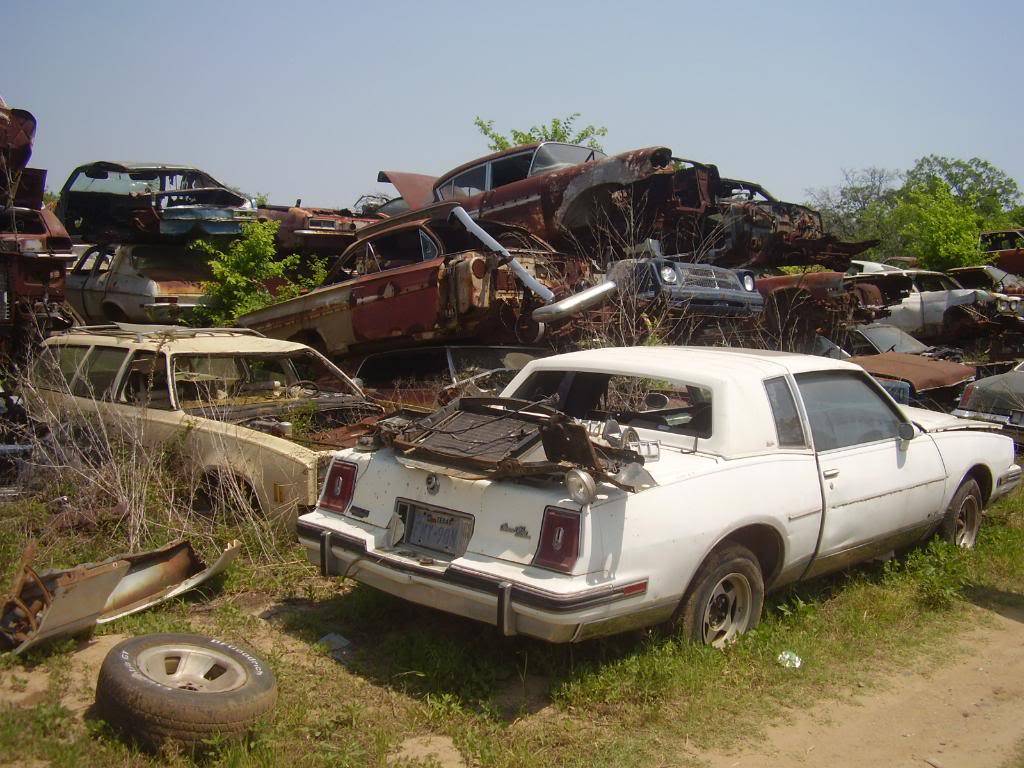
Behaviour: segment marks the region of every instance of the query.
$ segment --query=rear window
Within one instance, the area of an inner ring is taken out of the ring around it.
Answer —
[[[593,372],[553,371],[538,371],[520,386],[513,397],[535,402],[543,402],[572,417],[587,420],[616,420],[619,424],[674,434],[708,438],[712,436],[712,395],[710,389],[693,384],[665,379]]]

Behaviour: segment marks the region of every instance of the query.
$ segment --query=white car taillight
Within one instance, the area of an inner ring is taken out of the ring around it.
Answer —
[[[577,511],[548,506],[544,512],[538,547],[532,565],[569,574],[574,568],[580,552],[581,514]]]
[[[353,498],[358,469],[357,465],[343,461],[336,460],[330,465],[319,502],[320,507],[336,512],[343,513],[347,510]]]

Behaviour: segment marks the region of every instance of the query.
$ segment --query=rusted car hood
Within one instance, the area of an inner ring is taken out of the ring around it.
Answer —
[[[974,378],[976,372],[974,367],[948,361],[931,359],[916,355],[892,352],[882,354],[852,357],[848,361],[859,365],[873,375],[905,381],[911,385],[918,393],[940,388],[956,386]]]
[[[391,183],[396,187],[399,193],[408,204],[411,209],[417,209],[429,205],[434,199],[433,186],[438,177],[423,174],[395,171],[382,171],[378,173],[377,181],[381,183]]]

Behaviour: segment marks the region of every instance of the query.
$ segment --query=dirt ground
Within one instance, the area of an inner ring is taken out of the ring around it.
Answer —
[[[869,670],[864,673],[870,685],[840,694],[839,698],[809,710],[793,712],[787,719],[769,727],[762,739],[730,752],[706,752],[694,756],[711,768],[750,768],[767,765],[779,768],[826,765],[833,768],[873,765],[925,768],[998,768],[1017,755],[1024,733],[1024,610],[1004,609],[1003,615],[979,610],[980,626],[960,638],[950,652],[950,661],[922,669],[908,669],[880,682]],[[81,717],[91,702],[98,666],[109,649],[124,636],[115,635],[85,640],[71,656],[71,685],[62,702]],[[466,763],[449,738],[426,735],[405,741],[387,762],[425,760],[449,768],[464,768]],[[0,673],[0,700],[16,706],[31,706],[42,698],[49,684],[47,670],[40,668],[28,673]]]
[[[952,647],[950,662],[925,671],[906,669],[884,684],[870,689],[861,689],[810,710],[796,712],[790,718],[767,729],[765,739],[732,752],[712,752],[699,755],[712,768],[827,766],[834,768],[877,766],[928,768],[997,768],[1013,758],[1024,735],[1024,611],[1006,610],[1003,615],[986,613],[992,619],[960,639],[960,647]]]

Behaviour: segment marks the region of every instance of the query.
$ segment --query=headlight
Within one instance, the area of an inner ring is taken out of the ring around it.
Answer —
[[[565,474],[565,484],[571,498],[576,502],[582,505],[586,505],[592,502],[596,495],[596,483],[592,476],[588,473],[582,470],[576,469],[572,469]]]
[[[660,275],[663,282],[667,284],[674,284],[677,282],[678,278],[676,271],[671,266],[663,266],[660,271]]]
[[[754,291],[754,276],[749,274],[743,276],[743,286],[744,290],[750,291]]]
[[[1010,304],[1008,300],[1004,299],[996,299],[996,308],[998,312],[1006,312],[1010,310]]]

